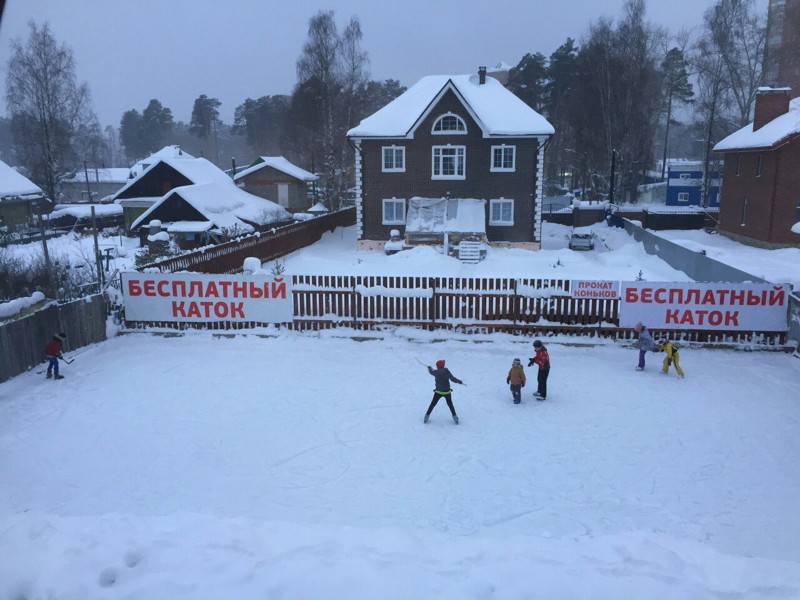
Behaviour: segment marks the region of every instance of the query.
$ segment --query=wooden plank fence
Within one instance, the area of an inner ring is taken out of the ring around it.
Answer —
[[[350,208],[283,227],[254,234],[211,247],[152,263],[138,269],[155,268],[162,272],[173,272],[184,271],[220,274],[241,272],[244,258],[255,257],[265,262],[279,258],[318,241],[324,233],[339,227],[354,225],[356,221],[355,208]]]
[[[317,330],[346,327],[362,330],[376,330],[387,327],[411,326],[429,330],[444,329],[470,333],[502,332],[518,335],[545,335],[561,334],[618,339],[634,339],[636,334],[630,329],[619,327],[619,299],[574,298],[570,296],[570,281],[557,279],[470,278],[445,277],[395,276],[293,275],[293,321],[282,325],[295,330]],[[653,330],[654,335],[692,342],[777,346],[786,343],[786,332],[760,332],[681,330]],[[220,322],[203,324],[153,322],[149,323],[128,323],[129,327],[203,328],[214,330],[234,330],[264,327],[265,323]]]
[[[98,294],[62,305],[51,304],[26,317],[4,323],[0,327],[0,382],[4,381],[28,370],[44,362],[44,347],[56,332],[64,332],[68,334],[62,350],[65,354],[87,345],[106,340],[106,308],[103,296]]]

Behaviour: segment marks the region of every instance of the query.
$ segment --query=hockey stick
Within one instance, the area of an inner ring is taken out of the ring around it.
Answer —
[[[415,360],[420,364],[423,366],[427,367],[430,366],[420,360],[419,358],[415,357]]]

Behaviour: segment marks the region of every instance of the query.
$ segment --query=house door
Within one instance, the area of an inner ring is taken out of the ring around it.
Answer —
[[[278,190],[278,201],[279,205],[285,208],[288,207],[289,197],[289,185],[284,183],[277,184]]]

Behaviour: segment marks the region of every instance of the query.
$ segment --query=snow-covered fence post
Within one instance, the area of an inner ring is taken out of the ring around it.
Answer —
[[[353,321],[353,329],[356,330],[357,328],[357,319],[358,301],[358,297],[356,289],[357,285],[357,279],[359,279],[355,276],[351,278],[351,309]]]
[[[513,323],[516,330],[518,319],[518,308],[519,304],[517,292],[517,281],[515,278],[512,282],[512,307]]]
[[[432,289],[430,310],[429,311],[432,324],[431,330],[435,329],[437,318],[437,309],[438,305],[437,296],[437,278],[430,278],[430,285]]]

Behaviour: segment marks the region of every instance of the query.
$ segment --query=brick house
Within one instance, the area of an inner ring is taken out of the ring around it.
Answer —
[[[282,156],[260,156],[250,166],[236,174],[234,181],[247,192],[275,202],[290,211],[299,211],[304,210],[310,206],[308,195],[308,184],[317,182],[317,176],[295,165]]]
[[[478,75],[426,76],[400,96],[349,131],[348,137],[356,148],[356,200],[359,249],[380,249],[389,238],[393,229],[400,230],[408,243],[407,218],[410,200],[432,206],[439,199],[448,199],[447,213],[460,212],[459,220],[475,223],[466,213],[478,207],[483,233],[490,244],[539,249],[541,241],[541,207],[544,146],[555,131],[547,120],[486,74],[482,67]],[[460,207],[458,199],[471,200]]]
[[[800,246],[800,171],[797,167],[800,163],[800,99],[790,100],[791,91],[787,88],[760,88],[756,100],[754,122],[731,134],[716,145],[713,151],[724,153],[725,161],[721,194],[719,232],[742,242],[764,247]]]

